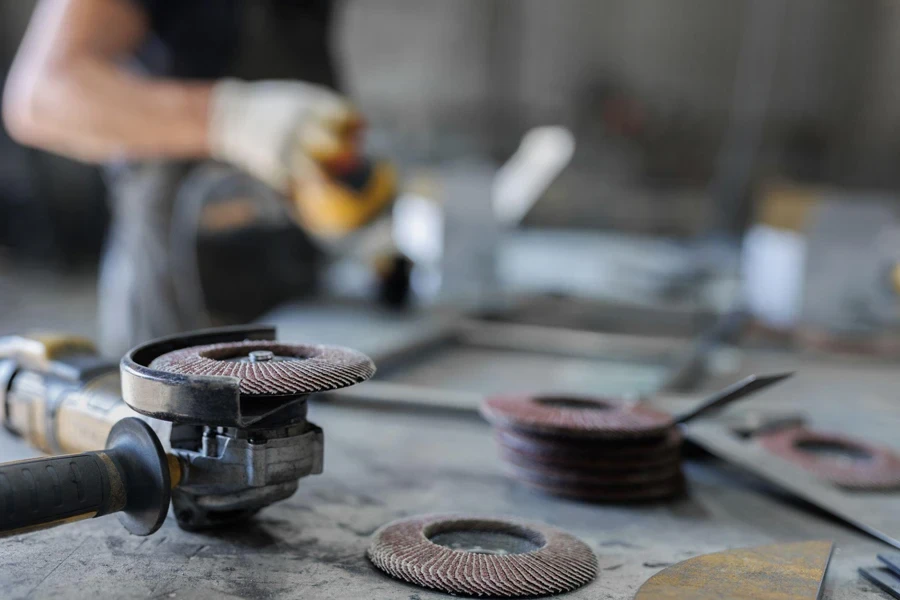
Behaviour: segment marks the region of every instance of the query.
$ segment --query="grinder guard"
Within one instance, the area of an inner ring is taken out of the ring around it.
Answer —
[[[158,359],[188,348],[231,343],[237,348],[249,341],[269,342],[275,347],[275,329],[268,327],[229,327],[164,338],[136,347],[121,360],[123,398],[132,409],[150,418],[172,422],[167,444],[182,463],[183,481],[172,493],[173,510],[180,526],[187,529],[198,529],[247,518],[265,506],[290,496],[297,490],[299,478],[322,472],[323,434],[321,429],[306,420],[306,400],[310,392],[336,388],[333,379],[317,381],[314,375],[298,393],[256,394],[242,392],[239,377],[170,372],[157,367]],[[338,355],[351,357],[355,362],[350,377],[340,381],[339,386],[352,384],[369,378],[375,369],[367,357],[349,350],[333,349]]]
[[[362,382],[374,373],[374,365],[363,354],[342,348],[276,343],[274,327],[244,326],[213,329],[158,339],[132,349],[118,367],[98,356],[89,342],[64,336],[0,338],[0,424],[50,454],[78,453],[102,448],[111,427],[121,419],[138,415],[154,429],[180,476],[180,484],[172,490],[172,506],[180,527],[195,530],[244,519],[270,504],[294,494],[301,477],[322,472],[323,436],[321,429],[306,420],[308,394]],[[251,373],[247,378],[166,371],[155,359],[169,355],[169,364],[193,349],[203,357],[205,347],[214,343],[242,356],[215,354],[215,360],[225,361],[215,371]],[[263,367],[248,367],[248,346],[283,349],[286,353]],[[257,393],[258,385],[273,381],[280,393]],[[280,381],[278,370],[294,370]],[[245,363],[232,370],[233,362]]]

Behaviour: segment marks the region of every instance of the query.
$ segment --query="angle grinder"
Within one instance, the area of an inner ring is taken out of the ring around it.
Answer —
[[[291,189],[292,219],[321,245],[343,256],[350,256],[369,266],[376,276],[378,300],[388,306],[396,307],[404,305],[408,299],[412,262],[394,245],[391,208],[397,196],[398,184],[397,172],[392,162],[363,154],[362,149],[363,122],[350,123],[344,135],[346,139],[346,150],[336,155],[318,155],[313,151],[307,150],[314,160],[312,168],[306,161],[299,169]]]
[[[0,338],[0,421],[8,430],[48,453],[72,454],[0,464],[0,537],[117,512],[129,532],[145,536],[160,528],[171,502],[178,525],[190,531],[245,520],[263,508],[294,494],[300,478],[322,472],[323,430],[306,420],[308,395],[353,385],[371,377],[376,369],[368,357],[348,348],[276,342],[274,329],[266,327],[228,327],[163,338],[133,348],[118,365],[100,357],[88,340],[60,336]]]

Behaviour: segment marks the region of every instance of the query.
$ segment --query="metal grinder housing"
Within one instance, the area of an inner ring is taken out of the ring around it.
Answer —
[[[172,506],[179,525],[186,529],[200,529],[245,519],[271,503],[287,498],[297,490],[299,478],[322,472],[323,430],[306,420],[308,394],[347,386],[370,378],[375,367],[366,356],[348,349],[315,345],[295,345],[276,342],[273,327],[230,327],[162,338],[134,348],[122,360],[119,367],[99,358],[86,343],[55,344],[50,352],[0,352],[0,417],[7,427],[47,452],[82,452],[100,447],[113,424],[127,416],[139,416],[155,429],[180,476],[178,485],[172,491]],[[29,339],[32,351],[41,345]]]

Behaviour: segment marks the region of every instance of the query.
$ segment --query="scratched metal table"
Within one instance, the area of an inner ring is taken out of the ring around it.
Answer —
[[[447,596],[390,579],[373,568],[363,556],[371,533],[380,525],[395,518],[426,512],[465,512],[515,516],[544,521],[577,534],[593,548],[599,559],[600,573],[593,583],[566,596],[573,599],[629,599],[647,578],[669,564],[706,552],[783,541],[830,538],[837,545],[826,582],[824,598],[837,600],[884,598],[883,594],[857,576],[856,567],[875,564],[875,554],[888,547],[714,459],[691,460],[687,466],[690,495],[675,503],[629,507],[594,505],[539,495],[507,479],[495,454],[487,425],[467,412],[413,411],[397,406],[334,401],[313,403],[310,418],[326,431],[325,474],[303,480],[294,497],[266,509],[248,525],[214,533],[182,532],[170,518],[156,535],[145,538],[129,536],[113,516],[0,541],[0,596],[6,598],[174,598],[433,599]],[[743,357],[743,372],[797,368],[798,377],[746,403],[755,406],[798,406],[815,413],[822,422],[846,425],[846,404],[852,402],[859,417],[850,427],[865,428],[869,438],[889,443],[900,424],[900,402],[896,398],[900,375],[889,365],[854,364],[749,350]],[[312,312],[299,319],[287,312],[278,319],[282,338],[351,343],[373,353],[403,334],[402,329],[421,330],[424,322],[391,322],[373,327]],[[0,433],[0,456],[4,460],[33,456],[33,451],[7,434]],[[690,405],[692,398],[666,400],[672,410]],[[459,373],[444,373],[448,387],[458,383]],[[454,355],[455,368],[464,370],[465,357]],[[637,373],[634,377],[653,377],[652,373]]]

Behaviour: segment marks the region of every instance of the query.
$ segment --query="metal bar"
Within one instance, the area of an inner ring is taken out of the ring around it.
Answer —
[[[381,381],[369,381],[352,387],[315,395],[313,399],[335,400],[344,403],[350,402],[370,406],[393,405],[400,407],[416,409],[434,409],[477,414],[484,395],[476,393],[447,390],[423,386]]]
[[[606,333],[534,325],[512,324],[501,324],[477,320],[466,320],[460,323],[460,340],[466,344],[482,347],[550,353],[592,358],[639,359],[663,361],[671,360],[673,354],[684,350],[688,343],[685,339],[670,337],[656,337]]]
[[[737,400],[752,394],[792,376],[794,372],[787,372],[770,375],[751,375],[721,390],[686,413],[676,417],[676,423],[683,424],[700,416],[721,408]]]
[[[442,326],[433,331],[429,331],[422,335],[396,348],[386,351],[373,354],[372,358],[378,370],[381,375],[405,366],[411,361],[421,359],[423,354],[437,350],[443,345],[457,340],[459,335],[456,324]]]

